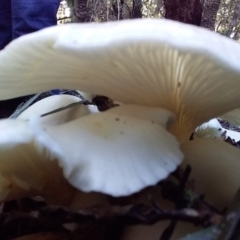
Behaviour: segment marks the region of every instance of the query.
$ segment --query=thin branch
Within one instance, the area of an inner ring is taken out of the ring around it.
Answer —
[[[17,118],[23,111],[24,111],[36,101],[36,99],[43,93],[40,93],[35,95],[26,102],[22,104],[20,104],[13,114],[8,118],[13,119]]]
[[[18,212],[4,213],[0,214],[0,230],[5,227],[12,223],[10,221],[20,221],[26,219],[35,221],[40,224],[48,224],[48,227],[51,228],[51,223],[56,226],[56,215],[59,216],[61,215],[61,219],[58,219],[58,224],[61,225],[65,223],[72,222],[79,224],[89,220],[110,220],[116,218],[122,219],[125,223],[130,224],[142,224],[151,225],[159,221],[166,220],[179,220],[196,224],[206,225],[211,223],[211,217],[207,211],[201,213],[193,209],[168,210],[162,209],[155,204],[155,205],[150,206],[146,204],[135,204],[137,205],[113,206],[97,206],[92,208],[75,211],[71,210],[67,208],[50,206],[41,208],[41,209],[27,213],[25,212]]]
[[[71,15],[68,17],[58,18],[57,21],[63,21],[61,20],[71,19],[72,15]]]

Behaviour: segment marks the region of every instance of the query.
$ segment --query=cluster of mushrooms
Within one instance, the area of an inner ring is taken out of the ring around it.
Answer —
[[[167,20],[143,19],[137,20],[92,24],[70,24],[52,27],[19,38],[8,45],[0,54],[0,100],[47,91],[51,89],[77,89],[87,93],[103,95],[121,103],[121,105],[100,113],[93,107],[82,105],[40,118],[40,115],[60,107],[79,101],[76,96],[58,95],[46,98],[32,105],[16,119],[4,119],[0,121],[0,202],[22,197],[39,195],[44,197],[48,203],[67,205],[76,208],[83,204],[80,199],[87,199],[88,204],[104,200],[104,194],[116,197],[131,195],[166,178],[180,166],[190,165],[192,169],[191,177],[196,180],[195,187],[201,193],[205,194],[207,201],[219,208],[228,206],[234,195],[240,186],[240,150],[215,138],[200,138],[190,141],[190,136],[198,126],[220,115],[223,119],[234,120],[236,124],[240,124],[240,45],[233,41],[204,29]],[[92,202],[87,197],[94,194]]]

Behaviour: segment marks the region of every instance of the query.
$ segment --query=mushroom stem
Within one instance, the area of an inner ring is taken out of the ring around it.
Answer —
[[[175,124],[170,128],[169,132],[173,134],[177,139],[180,144],[181,144],[188,141],[189,140],[192,133],[193,133],[194,129],[193,127],[190,127],[181,123],[177,123]]]

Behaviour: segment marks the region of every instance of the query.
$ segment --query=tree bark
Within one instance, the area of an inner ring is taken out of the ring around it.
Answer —
[[[222,0],[205,0],[205,3],[203,8],[203,12],[201,24],[202,27],[207,28],[213,31],[215,30],[215,23],[217,14],[221,1]]]
[[[112,0],[112,4],[113,10],[115,15],[118,20],[123,20],[124,18],[123,14],[123,10],[124,0]]]
[[[133,20],[135,18],[142,18],[142,0],[133,0],[133,4],[132,15]]]
[[[87,5],[88,1],[89,0],[74,0],[74,9],[73,13],[75,18],[75,22],[90,22],[90,18]]]
[[[228,32],[227,30],[226,36],[230,37],[233,32],[233,31],[237,24],[240,14],[240,0],[237,0],[236,3],[233,15],[233,17],[229,25]]]
[[[202,0],[163,0],[165,9],[165,18],[181,22],[195,25],[200,26],[202,13]]]

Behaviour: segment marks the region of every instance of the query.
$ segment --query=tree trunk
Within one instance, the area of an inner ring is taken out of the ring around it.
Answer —
[[[88,0],[74,0],[74,9],[73,13],[75,18],[75,22],[90,22],[90,18],[88,10],[88,5],[87,7]]]
[[[229,25],[228,32],[227,30],[226,36],[231,37],[231,35],[233,32],[233,31],[237,24],[240,14],[240,0],[237,0],[236,3],[233,15],[233,17]]]
[[[135,18],[142,18],[142,0],[133,0],[133,4],[132,15],[133,20]]]
[[[163,0],[165,9],[165,18],[181,22],[195,25],[200,26],[202,13],[202,0]]]
[[[123,14],[123,10],[124,0],[112,0],[112,4],[113,10],[117,19],[118,20],[122,20],[124,19]]]
[[[217,14],[221,1],[222,0],[205,0],[205,3],[203,8],[203,12],[201,24],[202,27],[207,28],[213,31],[215,30],[215,23]]]

